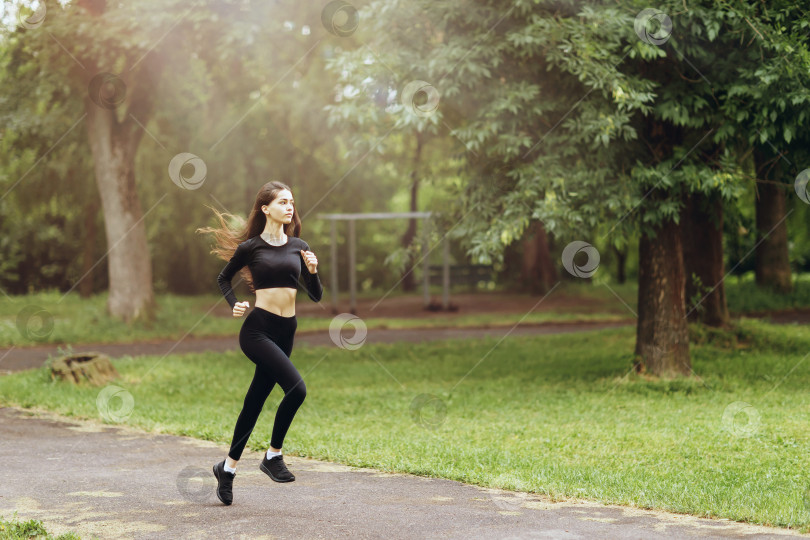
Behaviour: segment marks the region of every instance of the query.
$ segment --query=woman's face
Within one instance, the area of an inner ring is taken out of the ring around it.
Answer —
[[[294,202],[292,194],[289,190],[284,189],[278,192],[277,197],[271,203],[262,206],[262,210],[266,215],[268,219],[272,219],[285,224],[291,223],[294,210]]]

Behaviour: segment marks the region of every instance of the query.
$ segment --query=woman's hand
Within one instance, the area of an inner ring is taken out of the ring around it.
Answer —
[[[315,254],[311,251],[299,250],[303,257],[307,268],[310,274],[315,274],[317,271],[317,266],[318,262]]]
[[[249,306],[248,300],[243,302],[236,302],[233,308],[233,317],[239,317],[243,316],[246,310]]]

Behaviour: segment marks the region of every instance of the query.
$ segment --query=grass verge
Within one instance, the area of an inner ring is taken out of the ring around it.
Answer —
[[[13,301],[0,303],[0,347],[41,345],[46,344],[128,343],[152,339],[179,339],[186,336],[237,336],[244,319],[221,315],[221,297],[209,296],[187,297],[172,295],[163,295],[157,298],[158,308],[157,319],[151,325],[141,321],[128,324],[106,315],[106,293],[85,300],[72,293],[60,301],[60,293],[52,291],[13,297]],[[602,300],[596,300],[590,305],[577,305],[552,311],[540,311],[508,313],[457,313],[436,319],[412,317],[395,318],[371,317],[362,319],[368,329],[383,328],[395,329],[437,327],[511,326],[519,322],[523,324],[616,321],[633,316],[613,299],[613,309],[601,309]],[[331,311],[324,310],[322,317],[299,316],[298,332],[327,331],[332,320]],[[212,314],[213,306],[218,306],[217,315]]]
[[[456,340],[418,344],[367,344],[355,350],[304,346],[295,349],[291,357],[306,381],[308,393],[285,440],[284,453],[391,471],[453,479],[472,484],[545,494],[553,498],[575,497],[809,531],[810,509],[808,435],[810,360],[810,336],[802,327],[773,325],[744,318],[731,333],[692,327],[691,365],[697,377],[667,380],[640,377],[631,372],[634,327],[564,335]],[[155,432],[185,435],[228,444],[255,366],[239,352],[117,359],[113,362],[123,377],[114,383],[132,395],[133,408],[122,412],[120,396],[104,406],[122,422]],[[71,416],[99,419],[98,388],[51,381],[45,368],[0,377],[0,404],[40,408]],[[282,396],[276,386],[247,445],[257,452],[268,448],[275,411]]]
[[[65,533],[55,537],[47,531],[44,525],[41,521],[33,519],[25,521],[20,521],[17,516],[17,512],[14,512],[11,520],[7,520],[0,514],[0,540],[28,540],[32,539],[43,540],[80,540],[80,536],[74,533]]]

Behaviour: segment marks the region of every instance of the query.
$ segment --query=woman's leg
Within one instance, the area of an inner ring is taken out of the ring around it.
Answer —
[[[230,449],[228,455],[233,463],[227,463],[231,467],[235,467],[235,462],[239,460],[249,437],[253,430],[266,400],[275,384],[273,378],[257,365],[255,369],[253,378],[244,400],[243,407],[237,420]]]
[[[283,389],[285,394],[279,405],[275,419],[271,439],[271,447],[281,450],[286,434],[298,409],[305,399],[306,395],[306,386],[301,376],[287,355],[283,356],[275,365],[276,369],[276,380]]]
[[[271,447],[280,450],[287,432],[296,412],[306,397],[306,385],[290,359],[297,322],[295,316],[289,318],[279,316],[255,307],[246,320],[240,332],[240,346],[247,357],[257,365],[253,380],[246,396],[244,405],[236,426],[229,456],[234,461],[238,460],[254,427],[265,401],[276,382],[281,386],[285,393],[276,414],[271,440]]]
[[[287,432],[298,409],[305,399],[306,395],[306,386],[300,374],[290,359],[289,354],[292,348],[292,332],[285,334],[279,334],[275,341],[268,338],[259,342],[255,356],[257,364],[281,386],[285,394],[280,403],[276,414],[271,439],[271,447],[280,450]]]
[[[272,360],[263,364],[270,372],[273,378],[282,388],[285,394],[280,403],[276,414],[271,439],[271,450],[280,451],[287,432],[298,409],[305,399],[306,395],[306,386],[300,374],[291,361],[290,357],[292,352],[297,324],[296,316],[284,317],[259,309],[258,313],[264,317],[265,324],[271,329],[269,343],[265,343],[266,351],[262,358]]]

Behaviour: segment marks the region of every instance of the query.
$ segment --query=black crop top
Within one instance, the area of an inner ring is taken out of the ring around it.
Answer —
[[[298,237],[290,236],[284,245],[276,246],[270,244],[257,235],[239,244],[230,260],[216,278],[222,292],[232,309],[237,301],[231,286],[232,277],[247,264],[251,273],[255,290],[280,287],[297,288],[299,279],[302,275],[309,298],[316,302],[321,301],[323,289],[318,272],[311,274],[307,268],[300,250],[310,251],[307,243]]]

